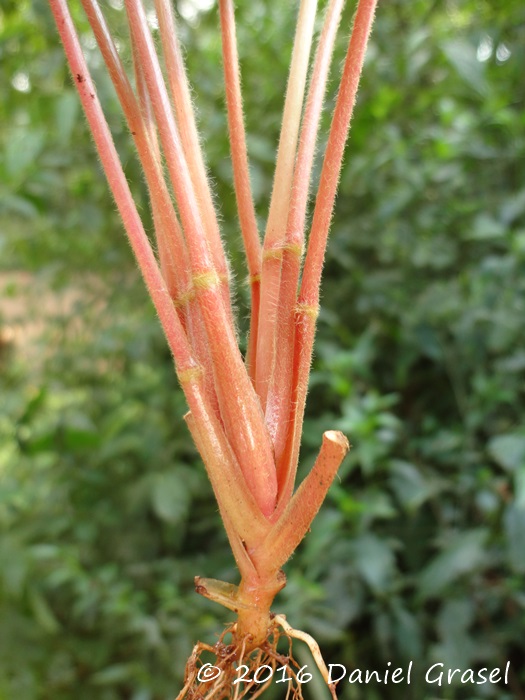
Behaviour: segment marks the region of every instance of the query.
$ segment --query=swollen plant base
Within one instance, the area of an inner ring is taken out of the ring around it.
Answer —
[[[286,699],[301,700],[304,680],[301,676],[302,666],[294,659],[292,639],[296,639],[306,643],[319,670],[331,693],[332,697],[336,700],[335,684],[329,682],[328,671],[317,642],[305,632],[295,629],[289,625],[284,615],[274,614],[270,610],[274,597],[286,584],[285,573],[279,570],[272,581],[265,582],[255,581],[252,586],[247,586],[244,578],[240,586],[213,579],[195,577],[195,588],[196,592],[236,613],[237,621],[228,626],[213,647],[200,641],[196,644],[186,665],[184,687],[175,700],[221,700],[259,697],[271,683],[278,668],[286,673]],[[268,678],[263,682],[254,679],[254,675],[264,667],[267,671]],[[278,652],[278,644],[283,637],[288,641],[287,653]],[[242,677],[250,680],[239,684],[239,670],[242,666],[245,671]],[[211,656],[211,660],[204,662],[203,655]]]
[[[286,584],[286,577],[282,571],[278,571],[272,579],[263,582],[259,579],[248,582],[243,578],[239,586],[221,581],[199,577],[195,577],[195,588],[196,592],[211,600],[220,604],[237,614],[234,637],[236,642],[243,644],[247,652],[262,645],[266,642],[271,623],[272,616],[270,610],[274,597]]]

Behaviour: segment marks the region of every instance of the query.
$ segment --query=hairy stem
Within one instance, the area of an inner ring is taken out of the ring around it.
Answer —
[[[324,500],[335,475],[350,447],[348,441],[344,435],[337,431],[326,431],[323,436],[323,442],[317,459],[313,467],[289,502],[286,508],[276,521],[266,540],[252,557],[257,568],[267,572],[278,571],[293,553],[306,534]]]
[[[347,136],[353,111],[367,44],[373,21],[377,0],[359,0],[347,53],[321,173],[307,253],[304,266],[301,286],[296,309],[296,325],[292,384],[294,388],[291,403],[291,412],[283,459],[287,465],[297,464],[301,429],[304,413],[319,304],[319,289],[326,245]],[[280,487],[278,513],[285,507],[292,493],[295,474],[293,468],[287,470],[283,483]]]
[[[238,644],[246,640],[247,646],[247,651],[261,647],[266,642],[271,624],[271,615],[270,611],[275,595],[286,585],[286,579],[283,573],[279,571],[271,571],[249,577],[243,577],[239,586],[238,593],[239,606],[237,612],[236,639]]]
[[[152,120],[150,99],[144,84],[145,80],[140,60],[135,56],[135,66],[140,102],[139,106],[99,6],[96,0],[81,0],[120,101],[143,167],[151,203],[162,273],[196,357],[205,369],[205,390],[216,412],[217,406],[210,355],[200,310],[194,302],[188,251],[172,201],[163,175],[157,138]]]
[[[264,242],[261,283],[260,309],[259,313],[260,329],[258,336],[255,385],[264,411],[266,404],[266,399],[275,358],[275,330],[279,292],[282,252],[297,144],[317,4],[317,0],[301,0],[286,95],[269,212]]]
[[[256,354],[259,318],[261,261],[261,248],[251,187],[243,114],[239,64],[236,39],[234,10],[232,0],[219,0],[226,101],[227,107],[230,143],[234,178],[234,184],[242,236],[246,255],[251,293],[251,312],[247,357],[247,363],[250,375],[254,380],[256,371]]]
[[[220,234],[218,222],[213,203],[203,155],[200,143],[187,75],[177,36],[171,0],[154,0],[157,14],[169,85],[175,108],[181,140],[191,179],[196,194],[209,247],[215,268],[221,280],[221,289],[229,319],[233,327],[233,316],[230,303],[229,272]]]
[[[220,290],[221,280],[213,264],[179,135],[171,110],[162,75],[144,12],[139,0],[125,0],[128,14],[146,76],[169,171],[171,176],[184,230],[188,240],[194,287],[202,314],[213,364],[215,385],[222,418],[228,439],[236,455],[247,482],[262,511],[268,516],[272,513],[276,502],[277,484],[271,443],[260,407],[240,354],[234,332],[225,309]]]
[[[151,297],[155,306],[174,357],[178,371],[194,370],[200,367],[193,356],[180,321],[150,245],[134,202],[120,162],[92,80],[79,43],[74,25],[65,0],[49,0],[64,47],[69,64],[97,149],[101,162],[120,214],[132,248]]]
[[[289,213],[286,229],[286,243],[283,254],[276,334],[277,351],[267,404],[266,413],[266,422],[275,427],[269,431],[274,435],[274,444],[278,481],[282,485],[289,469],[296,470],[296,464],[287,464],[283,458],[291,408],[295,322],[295,307],[297,298],[309,189],[319,126],[334,45],[344,0],[331,0],[326,15],[315,58],[301,131],[296,165],[294,173]]]

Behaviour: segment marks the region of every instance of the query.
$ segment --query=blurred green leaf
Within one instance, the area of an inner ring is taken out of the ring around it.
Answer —
[[[483,528],[463,532],[450,538],[444,548],[422,572],[419,578],[418,588],[420,594],[424,599],[441,595],[447,586],[461,576],[473,573],[484,561],[484,549],[488,536],[488,531]]]
[[[38,157],[44,146],[45,140],[45,136],[42,129],[34,130],[29,132],[24,128],[18,128],[11,133],[6,145],[5,158],[5,163],[7,176],[14,179],[19,178],[23,172],[31,166],[34,167]]]
[[[152,485],[152,502],[155,513],[158,517],[171,523],[177,523],[184,520],[187,516],[190,500],[189,494],[186,485],[180,481],[180,476],[175,473],[156,474],[153,478]]]
[[[425,474],[424,470],[401,460],[392,460],[391,465],[391,471],[392,475],[390,481],[392,488],[400,502],[409,512],[414,511],[430,498],[436,496],[446,485],[444,481],[437,478],[430,478]]]
[[[92,678],[91,681],[95,686],[113,685],[118,684],[123,681],[130,680],[135,676],[135,669],[133,663],[126,664],[116,664],[96,673]]]
[[[440,639],[440,643],[436,651],[436,656],[446,667],[457,668],[469,668],[479,651],[475,648],[475,644],[469,635],[469,629],[474,620],[475,610],[472,600],[452,599],[446,601],[441,609],[437,623]]]
[[[517,434],[507,434],[498,436],[491,439],[488,445],[489,452],[499,465],[509,470],[514,471],[521,467],[525,467],[525,435]]]
[[[487,93],[487,84],[483,72],[483,63],[476,58],[476,47],[468,41],[459,39],[451,39],[443,42],[441,46],[444,53],[447,58],[465,82],[466,85],[475,89],[482,94]]]
[[[389,543],[383,541],[371,534],[366,534],[357,538],[353,545],[355,560],[355,564],[359,572],[368,585],[378,593],[385,593],[390,587],[394,572],[394,557]]]
[[[74,127],[79,117],[80,107],[77,95],[73,90],[68,90],[62,94],[55,107],[57,133],[60,139],[63,144],[68,144],[70,143]]]
[[[30,587],[29,594],[30,605],[36,621],[47,633],[55,634],[60,630],[60,626],[45,598],[36,588]]]
[[[525,573],[525,560],[524,553],[525,531],[525,503],[513,503],[507,507],[504,520],[507,543],[507,553],[510,566],[513,571],[519,574]]]

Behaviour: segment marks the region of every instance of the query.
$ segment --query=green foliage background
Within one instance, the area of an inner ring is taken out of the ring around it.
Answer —
[[[316,635],[329,661],[368,670],[415,663],[412,685],[343,685],[341,697],[350,700],[525,698],[525,167],[525,10],[520,0],[451,0],[440,2],[395,0],[380,3],[347,153],[327,259],[323,298],[301,461],[304,475],[326,428],[339,428],[354,445],[309,536],[286,568],[289,583],[275,603],[295,625]],[[3,0],[0,6],[0,146],[0,272],[27,272],[38,294],[78,291],[70,316],[49,320],[34,353],[2,336],[0,430],[0,700],[167,700],[177,695],[187,654],[198,638],[212,643],[228,615],[193,592],[194,574],[236,581],[236,573],[205,474],[181,419],[185,408],[162,335],[141,283],[92,148],[45,1]],[[254,187],[261,223],[267,206],[295,13],[287,3],[248,0],[238,3],[239,36]],[[208,159],[234,269],[241,328],[245,331],[246,293],[228,156],[215,8],[187,21],[192,2],[179,3],[181,27]],[[74,10],[129,178],[147,219],[144,188],[115,99],[79,11]],[[424,670],[437,661],[456,669],[502,666],[511,660],[510,685],[438,686],[424,683]],[[126,36],[117,1],[107,7],[119,35]],[[4,287],[5,300],[22,294],[15,283]],[[323,699],[324,690],[313,683],[308,696]],[[350,6],[342,25],[351,24]]]

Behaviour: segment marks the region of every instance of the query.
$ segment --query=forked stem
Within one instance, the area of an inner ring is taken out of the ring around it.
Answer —
[[[255,663],[267,658],[276,669],[279,633],[306,642],[327,684],[329,676],[317,644],[310,636],[291,627],[283,616],[270,613],[273,599],[286,583],[281,569],[306,534],[350,445],[338,431],[326,431],[315,465],[294,494],[295,473],[319,301],[319,289],[325,249],[346,138],[377,0],[359,0],[323,165],[299,294],[298,289],[310,177],[332,49],[343,0],[330,0],[314,64],[307,103],[303,105],[317,0],[301,0],[263,252],[259,243],[254,206],[250,188],[232,0],[220,0],[226,94],[236,193],[252,289],[252,321],[247,369],[238,347],[229,294],[227,267],[200,146],[186,73],[176,35],[171,0],[155,0],[174,110],[141,0],[125,0],[133,47],[138,99],[127,77],[96,0],[82,0],[127,117],[146,176],[157,234],[162,273],[137,212],[80,46],[65,0],[49,0],[100,158],[133,249],[173,353],[178,377],[188,402],[187,424],[206,466],[241,578],[239,586],[209,579],[196,579],[196,591],[237,613],[237,621],[227,630],[233,634],[232,646],[219,642],[215,647],[227,676],[197,697],[223,698],[240,658]],[[237,689],[233,698],[258,697],[266,686]],[[194,665],[180,697],[196,697]],[[176,207],[164,176],[164,164],[170,178]],[[214,650],[199,644],[196,650]]]
[[[275,596],[286,585],[286,577],[282,571],[277,571],[268,576],[255,575],[243,577],[239,586],[212,579],[195,577],[195,589],[197,593],[231,610],[237,614],[237,620],[235,626],[235,644],[243,644],[247,652],[261,647],[266,641],[271,629],[273,616],[270,611]]]

